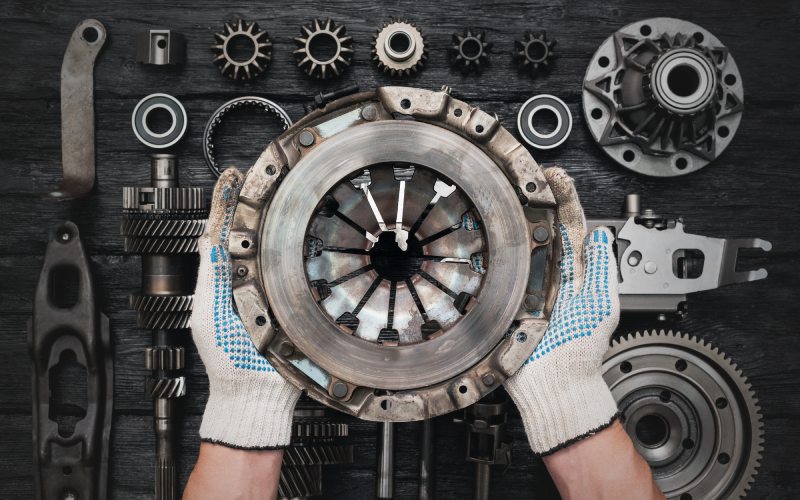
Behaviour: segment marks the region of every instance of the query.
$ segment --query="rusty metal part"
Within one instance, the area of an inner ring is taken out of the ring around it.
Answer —
[[[452,35],[452,44],[448,49],[450,64],[451,67],[459,70],[463,74],[475,73],[480,74],[489,65],[489,54],[493,43],[486,41],[486,36],[484,31],[474,31],[470,28],[466,28],[462,33],[456,33]]]
[[[514,61],[517,66],[519,71],[534,77],[549,71],[556,56],[554,49],[556,44],[556,40],[548,40],[546,31],[536,32],[527,31],[521,39],[515,40],[514,50],[512,54]]]
[[[346,68],[350,66],[353,54],[352,43],[352,37],[346,35],[346,29],[344,25],[337,25],[331,18],[322,23],[319,19],[314,19],[312,23],[301,27],[301,36],[293,38],[298,48],[293,51],[298,66],[310,76],[319,79],[328,79],[340,76]]]
[[[374,34],[372,45],[372,57],[378,68],[392,76],[408,76],[418,72],[427,58],[427,51],[424,37],[414,23],[398,20],[384,22],[383,27]]]
[[[89,265],[76,224],[65,222],[53,227],[35,295],[28,339],[33,367],[33,429],[35,498],[42,500],[69,498],[99,500],[107,498],[108,463],[113,401],[113,367],[108,318],[96,309],[95,292]],[[70,400],[63,404],[55,399],[59,383],[64,383],[56,370],[59,365],[70,362],[79,365],[85,377],[85,393],[76,395],[86,397],[85,408]],[[61,416],[72,423],[62,425]]]
[[[222,74],[235,81],[241,81],[253,79],[263,73],[270,64],[272,52],[272,42],[267,32],[260,29],[256,22],[247,22],[239,18],[235,23],[225,23],[224,27],[222,32],[215,33],[215,44],[210,47],[215,56],[213,60]],[[242,40],[246,40],[251,52],[240,57],[232,51],[234,46]]]
[[[498,386],[524,362],[545,331],[556,288],[553,231],[555,201],[541,170],[531,156],[493,116],[441,92],[402,87],[385,87],[369,92],[346,97],[306,116],[270,145],[246,175],[230,236],[236,307],[255,344],[285,378],[317,400],[363,419],[386,421],[420,420],[468,406]]]
[[[763,424],[757,399],[747,379],[733,361],[711,344],[687,334],[652,331],[630,335],[615,341],[605,357],[603,364],[604,377],[623,415],[623,424],[639,453],[650,465],[656,482],[669,500],[736,499],[744,498],[758,471],[763,449]]]
[[[97,56],[103,47],[107,37],[105,26],[95,19],[87,19],[80,22],[72,33],[69,44],[64,55],[61,71],[61,122],[63,179],[58,190],[49,193],[48,197],[64,200],[79,198],[89,193],[95,184],[95,164],[94,67]]]

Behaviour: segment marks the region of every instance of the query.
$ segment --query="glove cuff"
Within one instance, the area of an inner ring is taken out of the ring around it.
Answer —
[[[521,415],[529,442],[534,453],[541,456],[550,454],[578,441],[591,436],[613,423],[618,416],[617,404],[601,375],[597,373],[588,377],[566,381],[546,382],[544,378],[530,377],[506,385],[507,390],[516,404]]]
[[[222,379],[211,382],[210,393],[205,409],[199,433],[202,440],[240,449],[269,449],[287,447],[291,440],[294,408],[301,392],[287,383],[275,384],[265,383],[265,379],[252,377],[233,381]]]

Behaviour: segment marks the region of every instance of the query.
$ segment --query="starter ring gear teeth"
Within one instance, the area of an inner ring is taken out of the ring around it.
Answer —
[[[479,74],[489,65],[489,52],[492,47],[492,43],[486,41],[485,31],[475,32],[470,28],[466,28],[462,34],[456,33],[452,35],[452,45],[449,49],[450,60],[450,64],[452,68],[460,70],[462,74],[466,75],[472,72]]]
[[[235,25],[226,23],[222,32],[215,33],[216,43],[210,47],[216,55],[213,61],[223,75],[236,81],[243,81],[252,79],[263,73],[269,66],[272,54],[272,42],[267,32],[260,29],[256,22],[249,23],[239,18]],[[253,52],[244,60],[238,60],[229,52],[229,46],[235,39],[246,38],[252,44]]]
[[[301,36],[293,38],[298,48],[293,51],[297,62],[297,66],[305,71],[307,75],[319,79],[328,79],[340,76],[346,68],[350,66],[353,54],[352,43],[352,37],[346,35],[346,29],[344,25],[338,25],[329,18],[324,23],[315,18],[312,23],[301,27]],[[333,43],[335,50],[332,56],[325,59],[320,59],[316,44],[321,40],[326,43]]]
[[[623,422],[637,449],[650,464],[656,481],[668,499],[675,500],[689,497],[697,499],[713,498],[742,499],[750,488],[759,469],[763,450],[763,424],[758,401],[747,379],[733,361],[711,344],[690,335],[663,330],[639,332],[614,341],[603,361],[603,376],[623,414]]]
[[[121,231],[122,236],[143,237],[161,237],[165,236],[176,237],[198,237],[202,235],[206,225],[206,219],[133,219],[125,217],[122,222]]]
[[[223,118],[230,112],[237,109],[248,107],[252,107],[259,108],[265,112],[274,116],[279,120],[282,126],[282,130],[285,131],[292,125],[292,121],[288,114],[284,109],[274,102],[266,98],[254,96],[246,96],[233,99],[225,103],[214,112],[209,119],[204,130],[203,139],[203,151],[205,160],[208,167],[215,176],[219,177],[224,169],[216,161],[215,152],[214,137],[216,130],[222,122]]]
[[[146,392],[152,399],[173,399],[185,396],[187,390],[185,377],[180,376],[178,377],[147,377],[145,384]]]
[[[152,346],[145,349],[145,368],[150,371],[157,370],[162,371],[179,370],[184,368],[185,364],[185,351],[183,347],[179,346]]]
[[[177,210],[204,210],[206,206],[203,188],[189,187],[168,187],[164,188],[152,187],[123,187],[123,210],[152,211]]]
[[[544,72],[549,71],[556,56],[554,50],[557,40],[548,40],[546,31],[536,32],[527,31],[522,39],[515,40],[515,49],[513,53],[513,57],[519,71],[529,74],[531,77],[535,77]]]
[[[383,27],[376,32],[373,38],[372,49],[373,59],[380,70],[391,75],[400,77],[409,76],[419,71],[427,58],[427,49],[424,36],[414,23],[402,20],[393,20],[388,22],[384,22]]]

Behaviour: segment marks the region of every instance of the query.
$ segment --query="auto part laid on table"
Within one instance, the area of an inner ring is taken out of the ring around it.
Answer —
[[[487,39],[484,31],[474,31],[470,28],[466,28],[462,33],[454,33],[452,36],[452,44],[448,49],[450,65],[452,68],[457,69],[463,74],[475,73],[480,74],[489,63],[489,53],[492,48],[492,43],[485,40]]]
[[[303,118],[268,147],[245,177],[230,236],[235,303],[254,344],[284,377],[320,402],[367,420],[398,421],[420,420],[468,406],[496,388],[525,361],[543,335],[554,299],[555,286],[552,229],[555,201],[539,166],[530,155],[493,116],[441,92],[402,87],[386,87],[337,100]]]
[[[706,342],[685,334],[661,331],[638,333],[615,341],[605,357],[603,365],[604,376],[624,416],[623,424],[632,439],[637,450],[649,463],[658,485],[669,499],[741,499],[751,486],[760,464],[763,440],[763,429],[759,407],[754,393],[742,372],[725,354]]]
[[[159,500],[178,498],[178,484],[176,466],[177,455],[174,441],[178,419],[177,399],[185,397],[187,389],[184,373],[185,351],[180,340],[189,327],[198,262],[197,256],[198,240],[206,226],[207,210],[203,188],[179,187],[177,158],[173,155],[158,154],[151,157],[151,185],[146,187],[126,187],[123,191],[123,219],[121,227],[125,252],[142,255],[142,284],[140,293],[130,295],[130,307],[136,311],[138,327],[152,331],[153,345],[145,350],[145,368],[152,372],[145,382],[145,392],[153,401],[157,452],[155,498]]]
[[[94,104],[94,69],[95,61],[107,38],[107,34],[104,24],[94,19],[86,19],[79,23],[72,34],[63,59],[61,70],[61,129],[63,178],[59,189],[48,194],[50,198],[66,200],[83,197],[91,191],[95,182],[95,127]]]
[[[134,134],[141,143],[150,148],[157,149],[162,149],[172,146],[182,139],[188,124],[188,118],[184,107],[175,97],[162,93],[154,93],[143,98],[136,105],[132,114],[131,123]],[[154,131],[150,122],[150,115],[158,110],[166,111],[170,115],[169,125],[164,132]]]
[[[512,55],[515,62],[520,72],[526,73],[533,77],[535,77],[550,70],[553,62],[556,56],[554,49],[556,44],[556,40],[548,40],[546,31],[536,32],[527,31],[523,38],[515,40]]]
[[[384,23],[382,28],[375,33],[372,44],[372,56],[379,69],[393,76],[408,76],[419,71],[427,58],[427,50],[424,37],[415,24],[404,21],[397,20]]]
[[[151,29],[146,31],[141,32],[136,34],[136,61],[143,64],[161,66],[169,65],[174,66],[183,65],[185,62],[185,37],[180,33],[166,29]]]
[[[271,61],[272,51],[272,42],[267,32],[259,28],[256,22],[247,22],[239,18],[235,23],[225,23],[223,31],[215,33],[215,44],[210,47],[215,56],[213,60],[222,74],[233,80],[250,80],[262,74],[268,67]],[[246,54],[236,54],[236,47],[240,46],[246,44],[250,52]]]
[[[293,38],[297,47],[293,52],[297,65],[311,77],[324,80],[340,76],[346,68],[350,66],[353,54],[352,43],[352,37],[346,35],[346,29],[344,25],[337,25],[332,19],[327,19],[324,23],[318,19],[314,19],[310,24],[301,26],[301,36]]]
[[[224,118],[229,113],[236,110],[246,108],[257,108],[268,114],[272,115],[279,120],[284,131],[290,127],[292,122],[285,110],[272,101],[263,97],[251,96],[247,96],[232,99],[221,106],[212,114],[207,123],[203,135],[203,152],[206,163],[213,174],[217,177],[221,174],[224,168],[217,163],[214,139],[216,130],[218,129]]]
[[[532,147],[542,150],[557,148],[567,140],[572,130],[572,115],[567,105],[560,99],[552,95],[542,94],[530,98],[521,107],[517,116],[517,128],[523,140]],[[537,127],[534,121],[537,114],[549,114],[554,117],[556,122],[552,130],[544,131]]]
[[[764,269],[745,271],[737,270],[739,251],[743,249],[759,249],[765,252],[771,251],[771,243],[759,238],[731,239],[717,238],[685,233],[682,218],[669,218],[660,216],[650,209],[642,210],[639,195],[631,194],[626,197],[622,218],[593,219],[587,220],[589,231],[598,226],[608,226],[616,236],[617,256],[620,281],[619,287],[621,311],[626,312],[675,313],[686,314],[686,294],[718,288],[725,285],[766,279],[768,272]]]
[[[743,89],[741,75],[729,51],[712,33],[690,22],[669,18],[654,18],[633,23],[624,27],[603,42],[591,60],[584,79],[583,104],[586,122],[594,139],[607,154],[622,166],[646,175],[664,177],[683,175],[698,170],[715,159],[727,148],[739,125],[743,108]]]
[[[63,222],[52,229],[33,303],[33,315],[29,323],[29,346],[33,367],[33,431],[35,498],[45,500],[53,498],[99,500],[107,498],[108,463],[113,401],[113,367],[108,318],[96,308],[95,291],[88,261],[80,239],[78,227],[73,222]],[[77,373],[66,368],[71,364],[80,366],[81,377],[85,377],[85,384],[64,375]],[[60,390],[74,392],[75,399],[57,400]],[[85,406],[76,411],[82,395],[86,399]],[[74,380],[76,387],[63,387]]]

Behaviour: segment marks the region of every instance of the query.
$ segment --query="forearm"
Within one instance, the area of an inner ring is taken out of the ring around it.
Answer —
[[[545,457],[543,460],[561,495],[564,500],[589,498],[601,500],[606,499],[623,500],[628,499],[643,500],[665,498],[654,482],[648,464],[636,451],[631,440],[619,422],[615,423],[594,435]]]
[[[283,457],[283,450],[241,450],[202,441],[198,460],[191,474],[183,496],[184,500],[251,499],[276,499],[281,465]]]

